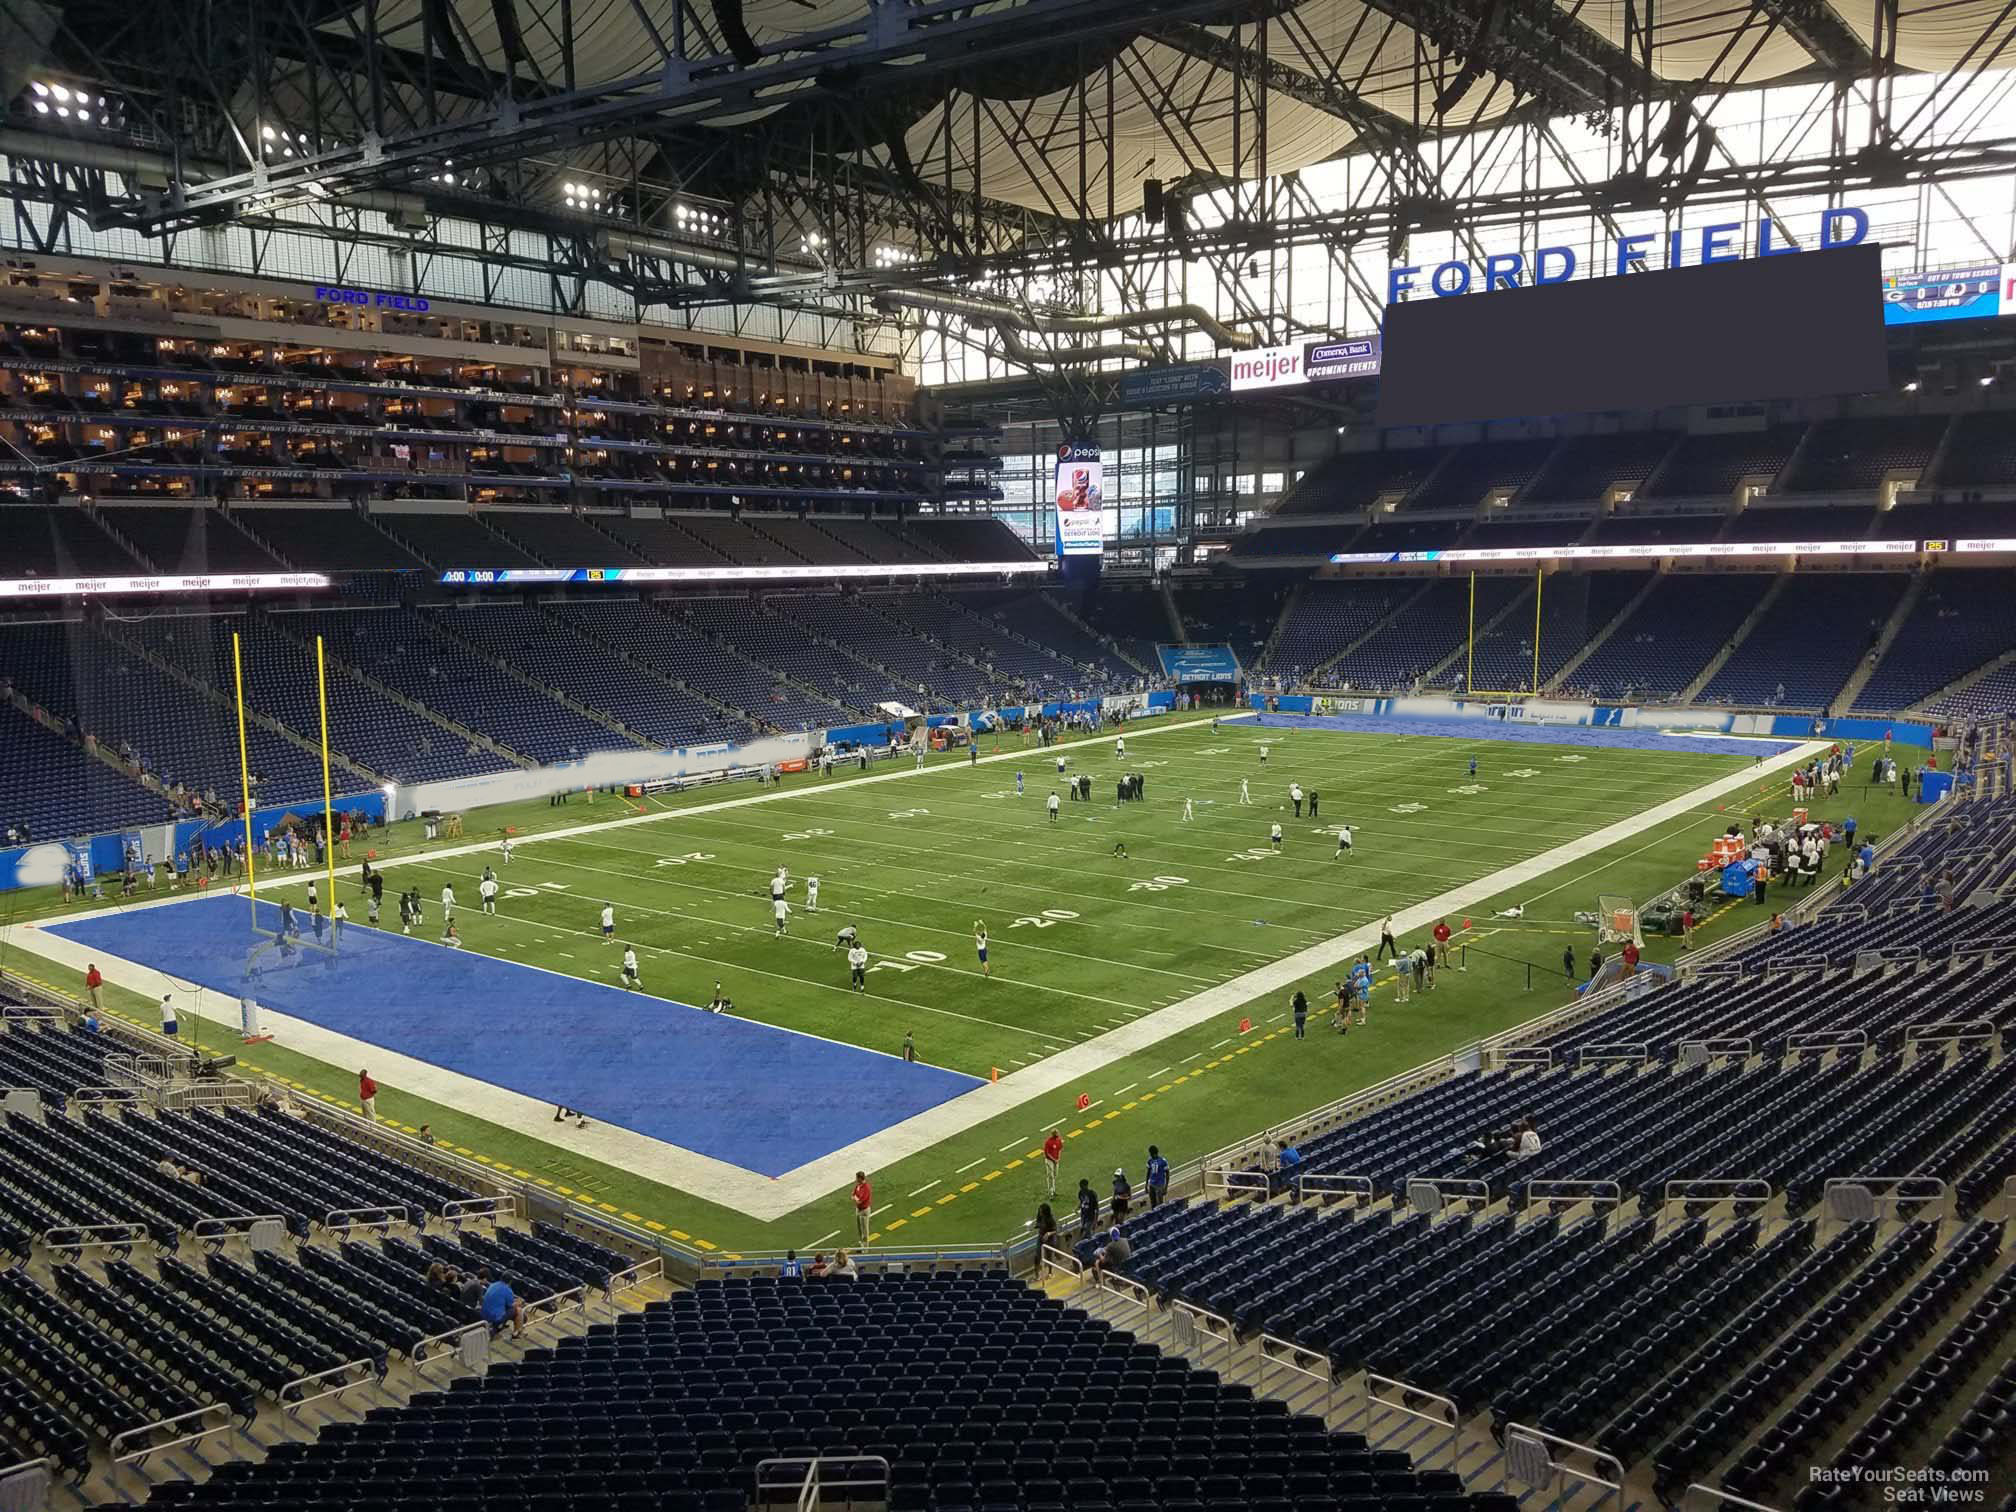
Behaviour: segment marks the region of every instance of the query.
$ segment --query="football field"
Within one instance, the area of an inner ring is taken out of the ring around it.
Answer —
[[[815,1244],[845,1214],[838,1195],[862,1166],[877,1174],[877,1232],[922,1243],[997,1239],[1023,1222],[1041,1193],[1027,1145],[1057,1125],[1073,1140],[1065,1171],[1104,1190],[1116,1163],[1136,1173],[1150,1141],[1178,1162],[1552,1007],[1567,991],[1563,947],[1585,960],[1594,932],[1573,919],[1604,891],[1643,897],[1680,879],[1734,810],[1784,803],[1772,767],[1789,745],[1491,726],[1498,738],[1250,719],[1149,722],[1127,732],[1124,759],[1109,734],[1051,749],[983,736],[977,764],[963,753],[753,785],[473,814],[463,840],[424,846],[402,825],[387,839],[382,925],[369,930],[352,860],[336,885],[352,919],[341,950],[263,966],[252,981],[283,1027],[246,1060],[338,1100],[360,1056],[385,1085],[380,1111],[654,1228],[724,1248]],[[246,903],[217,897],[52,923],[64,953],[88,950],[137,995],[163,974],[226,994],[243,977]],[[1468,969],[1398,1010],[1383,968],[1371,1025],[1342,1039],[1322,1028],[1330,989],[1393,914],[1403,947],[1421,941],[1446,905]],[[308,872],[261,878],[260,899],[305,907]],[[837,932],[851,925],[870,956],[864,991],[853,991]],[[1285,1001],[1299,985],[1316,1005],[1309,1041],[1288,1035]],[[401,935],[395,897],[415,886],[425,922]],[[442,887],[453,887],[460,951],[442,947]],[[790,914],[778,933],[770,880],[783,867]],[[638,955],[641,988],[624,993],[618,968],[626,946]],[[556,1101],[588,1112],[590,1128],[549,1124]],[[486,865],[500,884],[494,914],[478,905]],[[1144,778],[1139,802],[1115,797],[1123,771]],[[507,825],[518,834],[508,863],[496,842]],[[1089,801],[1067,796],[1078,775],[1092,779]],[[730,1014],[699,1011],[720,992]]]

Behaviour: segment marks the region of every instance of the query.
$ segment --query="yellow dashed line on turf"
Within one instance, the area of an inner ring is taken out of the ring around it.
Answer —
[[[913,1218],[920,1218],[927,1215],[932,1211],[931,1207],[927,1206],[913,1211],[910,1216]]]
[[[987,1172],[982,1179],[984,1181],[992,1181],[999,1178],[1004,1174],[1002,1170],[997,1169]]]
[[[977,1182],[970,1182],[963,1185],[960,1189],[961,1193],[971,1192],[978,1189],[980,1184]]]
[[[910,1220],[907,1218],[898,1218],[885,1225],[886,1230],[892,1232],[905,1226]]]

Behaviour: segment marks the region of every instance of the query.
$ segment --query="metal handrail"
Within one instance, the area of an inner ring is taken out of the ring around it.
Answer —
[[[1768,1204],[1775,1194],[1770,1182],[1762,1178],[1671,1178],[1665,1183],[1661,1203],[1662,1212],[1677,1203],[1707,1201],[1713,1203],[1718,1202]]]
[[[1493,1200],[1489,1184],[1484,1180],[1472,1178],[1430,1177],[1409,1177],[1401,1184],[1410,1205],[1421,1211],[1421,1206],[1416,1200],[1417,1188],[1428,1188],[1433,1190],[1438,1200],[1438,1207],[1450,1201],[1473,1201],[1488,1206]]]
[[[1642,1064],[1651,1058],[1650,1042],[1620,1041],[1594,1044],[1576,1050],[1577,1065],[1602,1064]]]
[[[1504,1438],[1509,1456],[1515,1436],[1537,1446],[1554,1475],[1567,1475],[1605,1489],[1608,1494],[1596,1498],[1598,1507],[1606,1502],[1617,1508],[1622,1508],[1625,1467],[1617,1457],[1602,1450],[1522,1424],[1512,1423],[1506,1426]],[[1593,1464],[1606,1466],[1615,1471],[1613,1480],[1556,1459],[1550,1449],[1556,1446],[1581,1454]]]
[[[1691,1483],[1683,1493],[1682,1504],[1684,1508],[1687,1499],[1698,1493],[1713,1499],[1717,1503],[1744,1509],[1748,1512],[1779,1512],[1776,1508],[1740,1497],[1721,1489],[1701,1483]]]
[[[1316,1172],[1304,1174],[1298,1170],[1294,1183],[1295,1199],[1298,1203],[1311,1196],[1332,1196],[1358,1199],[1368,1206],[1377,1200],[1375,1185],[1372,1178],[1364,1175]]]
[[[1943,1207],[1945,1215],[1951,1217],[1954,1212],[1954,1200],[1950,1186],[1942,1177],[1920,1174],[1894,1176],[1878,1175],[1858,1175],[1828,1178],[1823,1185],[1823,1214],[1832,1210],[1834,1192],[1859,1188],[1879,1209],[1887,1205],[1893,1210],[1904,1203],[1928,1203]]]
[[[147,1224],[134,1222],[99,1225],[70,1225],[54,1227],[37,1236],[37,1241],[44,1249],[81,1254],[87,1250],[126,1248],[149,1241],[151,1235]]]
[[[349,1232],[359,1229],[368,1231],[382,1229],[389,1232],[394,1223],[412,1228],[409,1206],[399,1204],[390,1206],[330,1211],[321,1224],[325,1232]]]
[[[276,1398],[283,1412],[291,1416],[312,1403],[333,1397],[375,1379],[383,1379],[384,1373],[377,1360],[360,1359],[287,1382],[279,1389]],[[364,1372],[360,1378],[345,1379],[334,1387],[309,1394],[290,1397],[289,1393],[341,1376],[348,1377],[359,1371]]]
[[[1623,1195],[1621,1184],[1615,1180],[1593,1179],[1537,1178],[1526,1183],[1526,1195],[1528,1203],[1562,1201],[1608,1201],[1621,1206]]]
[[[280,1225],[284,1233],[287,1219],[282,1214],[260,1214],[256,1215],[232,1215],[200,1219],[189,1229],[190,1236],[197,1241],[221,1241],[236,1237],[248,1236],[254,1225],[268,1222]]]
[[[149,1444],[145,1448],[121,1450],[121,1445],[196,1420],[229,1413],[223,1404],[213,1403],[190,1412],[131,1429],[112,1437],[107,1451],[115,1465],[137,1465],[151,1455],[188,1444],[225,1430],[230,1426],[228,1421],[198,1432],[180,1435],[162,1443]]]
[[[1924,1045],[1964,1044],[1985,1041],[1992,1043],[1999,1039],[2001,1031],[1993,1021],[1984,1019],[1931,1021],[1909,1024],[1904,1027],[1904,1046],[1909,1049]]]
[[[451,1201],[444,1204],[439,1215],[443,1222],[451,1225],[485,1218],[512,1217],[522,1216],[522,1201],[517,1194],[507,1193],[489,1197]]]
[[[1238,1342],[1237,1329],[1229,1318],[1186,1301],[1176,1300],[1171,1303],[1169,1309],[1172,1319],[1184,1323],[1204,1342],[1195,1346],[1193,1358],[1204,1368],[1212,1368],[1210,1363],[1214,1344],[1228,1364]]]
[[[1375,1404],[1382,1409],[1411,1416],[1447,1430],[1447,1445],[1453,1467],[1458,1457],[1461,1419],[1460,1409],[1453,1399],[1397,1379],[1368,1372],[1364,1378],[1368,1410]],[[1380,1386],[1448,1409],[1446,1418],[1424,1411],[1403,1401],[1390,1400],[1379,1393]],[[1416,1463],[1421,1464],[1432,1458],[1432,1454],[1416,1455]]]
[[[1867,1031],[1856,1029],[1816,1030],[1802,1031],[1788,1036],[1786,1044],[1787,1055],[1812,1050],[1822,1051],[1855,1048],[1858,1054],[1868,1049]]]
[[[1755,1053],[1753,1040],[1745,1035],[1681,1040],[1677,1048],[1684,1059],[1690,1049],[1698,1050],[1704,1059],[1728,1058],[1732,1056],[1746,1060]]]
[[[1039,1247],[1039,1255],[1042,1263],[1074,1276],[1082,1276],[1086,1268],[1083,1262],[1079,1261],[1074,1253],[1049,1244],[1045,1244]]]
[[[1318,1382],[1324,1389],[1323,1419],[1327,1420],[1333,1408],[1336,1385],[1333,1363],[1326,1354],[1262,1331],[1258,1336],[1258,1388],[1263,1394],[1269,1390],[1269,1372],[1278,1369]],[[1304,1363],[1305,1359],[1321,1366],[1320,1371]]]

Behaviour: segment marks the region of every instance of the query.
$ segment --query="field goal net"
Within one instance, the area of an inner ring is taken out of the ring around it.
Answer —
[[[1642,946],[1638,911],[1629,898],[1615,895],[1599,895],[1597,917],[1598,939],[1600,944],[1620,944],[1626,941]]]

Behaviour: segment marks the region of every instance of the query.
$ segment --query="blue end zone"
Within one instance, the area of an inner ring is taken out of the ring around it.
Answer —
[[[760,1174],[777,1176],[980,1085],[976,1078],[514,963],[350,924],[338,959],[307,949],[286,958],[267,950],[251,983],[242,974],[251,945],[245,898],[222,895],[51,926],[49,932],[235,997],[247,992],[280,1013],[548,1103],[564,1103],[592,1117]],[[260,925],[277,928],[278,906],[261,904]]]
[[[1774,756],[1794,749],[1806,740],[1826,737],[1779,737],[1670,734],[1656,728],[1622,728],[1455,717],[1320,715],[1260,713],[1250,719],[1242,719],[1229,728],[1273,728],[1449,738],[1477,741],[1547,744],[1568,747],[1640,750],[1730,756]]]

